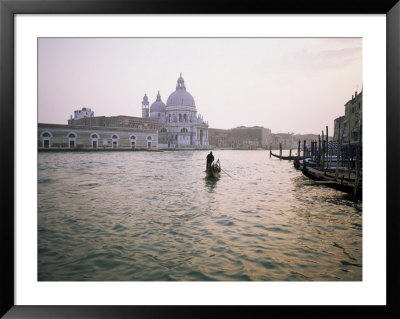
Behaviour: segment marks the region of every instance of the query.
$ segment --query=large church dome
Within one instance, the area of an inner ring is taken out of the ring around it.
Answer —
[[[183,80],[182,75],[181,73],[179,78],[177,82],[176,91],[174,92],[168,97],[167,102],[167,106],[190,106],[195,107],[195,103],[193,98],[191,94],[190,93],[186,91],[186,88],[184,82],[184,78]]]
[[[165,108],[166,108],[165,104],[162,102],[161,97],[159,91],[157,97],[157,98],[155,102],[153,103],[152,104],[150,108],[150,113],[155,112],[165,112]]]

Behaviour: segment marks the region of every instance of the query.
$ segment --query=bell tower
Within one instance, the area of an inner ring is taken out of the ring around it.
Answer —
[[[149,118],[149,103],[148,98],[146,94],[146,92],[143,98],[142,105],[142,118]]]

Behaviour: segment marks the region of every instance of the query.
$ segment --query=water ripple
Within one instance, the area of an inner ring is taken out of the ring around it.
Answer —
[[[223,173],[219,180],[206,179],[204,175],[205,152],[201,151],[152,153],[148,152],[66,153],[40,153],[38,165],[38,277],[40,281],[96,280],[183,281],[362,281],[362,203],[352,201],[350,196],[315,183],[306,178],[290,163],[269,157],[268,152],[258,151],[218,151],[218,156],[231,177]]]

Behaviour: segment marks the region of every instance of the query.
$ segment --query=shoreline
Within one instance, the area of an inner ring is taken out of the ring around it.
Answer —
[[[247,151],[251,150],[252,151],[267,151],[267,149],[246,149],[224,148],[206,148],[202,149],[188,148],[180,148],[158,149],[154,150],[140,149],[136,149],[134,150],[126,148],[110,149],[103,149],[75,148],[71,149],[65,148],[50,148],[46,149],[40,148],[39,147],[38,152],[49,152],[47,153],[56,152],[161,152],[184,151],[217,151],[228,150]]]

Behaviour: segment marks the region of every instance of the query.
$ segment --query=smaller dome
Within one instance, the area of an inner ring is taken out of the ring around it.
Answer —
[[[153,103],[152,104],[150,108],[150,112],[165,112],[166,106],[162,101],[161,98],[159,91],[157,97],[157,98],[155,102]]]

